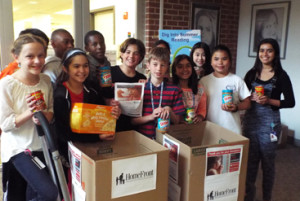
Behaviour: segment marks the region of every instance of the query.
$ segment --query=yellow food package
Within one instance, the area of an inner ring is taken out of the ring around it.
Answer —
[[[116,123],[116,119],[112,116],[111,112],[112,110],[112,106],[107,106],[91,104],[83,103],[74,103],[72,105],[70,118],[70,122],[71,130],[74,132],[78,133],[101,134],[109,134],[114,135],[115,133]]]

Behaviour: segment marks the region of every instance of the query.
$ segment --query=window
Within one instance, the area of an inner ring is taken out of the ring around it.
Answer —
[[[51,34],[54,30],[59,28],[63,28],[67,30],[74,36],[73,30],[72,5],[73,5],[72,0],[54,0],[50,1],[38,0],[32,0],[28,1],[20,0],[13,0],[13,8],[14,30],[14,38],[17,38],[20,32],[21,31],[28,28],[37,28],[43,31],[50,38]],[[52,55],[53,51],[51,46],[49,44],[48,55]]]

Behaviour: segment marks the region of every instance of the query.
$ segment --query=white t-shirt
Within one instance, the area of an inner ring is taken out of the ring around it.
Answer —
[[[43,73],[49,76],[51,80],[52,84],[55,84],[57,78],[60,74],[62,70],[61,59],[55,56],[47,56],[45,60],[45,64],[43,69]]]
[[[27,95],[38,90],[42,91],[47,108],[47,111],[53,112],[53,91],[51,85],[50,77],[44,74],[40,74],[40,79],[39,83],[34,86],[30,86],[26,85],[18,80],[9,75],[0,80],[0,126],[2,130],[1,141],[1,160],[4,162],[8,162],[11,157],[17,154],[22,152],[27,149],[34,151],[42,150],[41,141],[38,136],[36,130],[35,125],[32,120],[29,120],[23,124],[23,125],[16,129],[15,120],[16,115],[20,114],[27,110],[28,108],[25,97]]]
[[[207,97],[207,103],[208,107],[207,114],[207,120],[208,120],[228,129],[236,133],[241,134],[241,127],[240,116],[239,112],[230,112],[222,110],[221,106],[222,104],[222,90],[227,89],[233,89],[233,100],[234,104],[238,104],[242,100],[243,100],[251,95],[245,83],[241,78],[234,74],[230,73],[226,76],[222,78],[217,78],[212,73],[203,77],[199,82],[204,86]]]

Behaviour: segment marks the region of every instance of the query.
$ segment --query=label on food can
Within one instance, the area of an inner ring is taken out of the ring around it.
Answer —
[[[168,118],[169,119],[164,119],[158,118],[157,129],[158,131],[162,133],[166,133],[170,125],[170,119]]]
[[[36,107],[34,111],[33,109],[33,112],[42,111],[40,110],[45,110],[47,108],[45,102],[43,95],[44,94],[40,91],[42,90],[38,90],[38,91],[32,93],[29,95],[34,97],[34,100],[36,100],[35,107]]]
[[[226,90],[222,90],[222,104],[228,105],[232,105],[233,103],[233,90],[227,89]]]
[[[264,94],[264,87],[262,86],[256,86],[255,88],[255,92],[256,92],[258,96],[263,96]]]
[[[194,118],[196,114],[195,113],[195,109],[193,108],[187,108],[186,111],[186,116],[185,121],[189,123],[192,123],[193,122],[193,118]]]
[[[100,74],[100,83],[101,87],[110,87],[112,84],[111,71],[109,66],[103,66],[105,67],[101,67],[99,68]]]

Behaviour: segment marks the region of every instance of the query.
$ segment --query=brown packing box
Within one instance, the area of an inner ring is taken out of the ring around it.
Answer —
[[[124,132],[117,132],[114,141],[107,141],[90,144],[74,143],[73,145],[81,151],[81,156],[82,160],[81,165],[81,175],[82,173],[81,183],[83,188],[86,193],[86,200],[91,201],[148,201],[167,201],[168,177],[169,155],[169,150],[159,144],[155,141],[150,139],[135,131],[128,131]],[[112,198],[112,172],[113,162],[142,156],[154,155],[157,154],[157,162],[156,187],[155,189],[139,193],[116,198]]]
[[[242,160],[240,169],[239,182],[238,201],[243,201],[244,199],[245,186],[247,165],[249,144],[249,140],[242,136],[217,125],[211,122],[206,121],[196,125],[185,125],[187,124],[172,125],[165,135],[180,145],[179,154],[178,184],[181,188],[181,196],[180,201],[202,201],[204,198],[204,188],[206,172],[206,148],[236,145],[243,145]],[[157,132],[157,140],[161,145],[163,141],[163,134]]]

